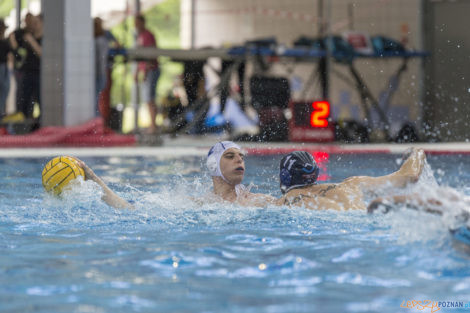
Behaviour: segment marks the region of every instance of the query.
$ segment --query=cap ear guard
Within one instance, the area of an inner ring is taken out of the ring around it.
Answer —
[[[308,152],[302,151],[295,151],[282,158],[280,165],[280,184],[281,192],[285,193],[295,188],[310,186],[315,184],[319,173],[319,169],[313,157]]]
[[[301,175],[303,183],[307,185],[311,185],[316,183],[319,173],[319,168],[316,164],[312,165],[313,164],[308,164],[308,165],[302,168],[303,173]]]
[[[291,185],[291,179],[292,179],[291,175],[287,169],[281,169],[280,174],[280,188],[282,193],[285,193],[290,185]]]
[[[206,165],[212,177],[213,176],[217,176],[218,164],[216,157],[214,154],[212,154],[207,157]]]

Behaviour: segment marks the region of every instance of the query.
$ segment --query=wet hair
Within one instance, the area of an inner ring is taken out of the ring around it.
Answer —
[[[134,17],[136,18],[134,19],[139,20],[145,25],[146,21],[145,17],[141,14],[139,14]]]
[[[5,24],[4,19],[0,19],[0,31],[5,31],[7,29],[7,25]]]
[[[98,17],[96,17],[93,19],[94,33],[94,37],[102,36],[105,35],[105,31],[102,25],[102,19]]]
[[[305,151],[295,151],[283,157],[280,163],[280,187],[283,194],[295,188],[299,188],[315,184],[319,174],[319,169],[312,155]]]

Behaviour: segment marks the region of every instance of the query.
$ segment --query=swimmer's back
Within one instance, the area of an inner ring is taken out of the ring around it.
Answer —
[[[362,196],[362,192],[357,188],[348,184],[339,183],[339,184],[328,183],[299,188],[290,190],[287,194],[280,199],[278,203],[284,205],[304,206],[313,209],[333,209],[337,210],[360,209],[366,209]]]

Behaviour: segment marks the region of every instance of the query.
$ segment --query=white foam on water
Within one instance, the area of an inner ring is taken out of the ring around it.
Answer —
[[[409,195],[413,197],[408,203],[392,205],[393,209],[388,213],[377,217],[381,225],[390,228],[391,233],[396,234],[398,242],[404,244],[419,241],[435,241],[440,244],[445,243],[449,237],[449,230],[454,229],[465,224],[466,220],[464,216],[468,210],[470,202],[470,197],[457,189],[446,186],[439,186],[435,178],[431,167],[426,163],[420,178],[416,184],[410,186],[404,190],[394,190],[394,194],[405,195]],[[440,211],[440,215],[435,213]]]

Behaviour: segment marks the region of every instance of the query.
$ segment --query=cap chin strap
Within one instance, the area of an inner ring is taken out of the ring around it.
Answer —
[[[207,166],[209,170],[212,174],[211,176],[216,177],[220,177],[227,183],[231,185],[232,185],[223,175],[220,168],[220,161],[219,159],[219,163],[216,158],[216,155],[213,154],[209,156],[207,160]]]
[[[220,176],[218,177],[221,177],[224,181],[230,185],[235,186],[235,185],[229,182],[223,175],[220,170],[220,165],[219,168]]]
[[[237,186],[237,184],[234,184],[228,181],[224,176],[220,170],[220,164],[219,166],[219,170],[220,174],[219,178],[220,177],[228,184],[232,186]]]
[[[237,185],[230,183],[223,175],[219,176],[227,183],[230,185],[235,186]]]

